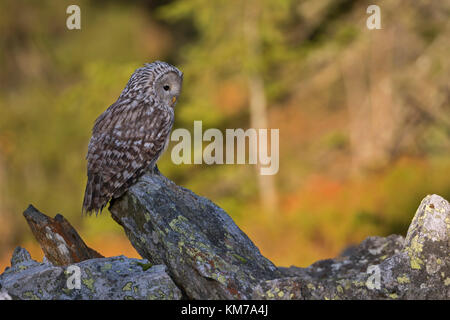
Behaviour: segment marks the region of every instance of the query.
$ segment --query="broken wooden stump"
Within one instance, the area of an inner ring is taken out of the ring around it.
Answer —
[[[103,258],[101,254],[87,246],[77,232],[71,225],[62,215],[58,214],[53,219],[38,211],[34,206],[30,205],[24,212],[24,216],[28,223],[34,236],[39,243],[46,257],[53,265],[62,266],[80,262],[86,260],[96,258]]]

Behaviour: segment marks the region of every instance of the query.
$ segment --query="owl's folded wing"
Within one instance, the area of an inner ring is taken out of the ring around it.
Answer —
[[[88,165],[88,180],[83,207],[85,211],[100,210],[106,205],[110,198],[121,196],[144,172],[150,165],[154,165],[164,149],[168,140],[173,123],[173,115],[160,108],[150,108],[143,105],[138,105],[130,110],[121,107],[120,113],[113,108],[115,121],[110,121],[107,115],[97,122],[89,145],[87,157]]]

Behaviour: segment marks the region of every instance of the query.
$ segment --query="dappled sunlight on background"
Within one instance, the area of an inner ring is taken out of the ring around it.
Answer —
[[[449,87],[450,79],[448,2],[377,1],[382,13],[382,30],[366,29],[367,3],[356,1],[307,0],[185,1],[80,1],[82,30],[67,30],[65,23],[69,1],[40,1],[36,3],[13,0],[0,2],[0,272],[8,265],[13,249],[19,245],[27,248],[35,259],[41,260],[43,255],[21,214],[30,203],[48,216],[65,215],[89,246],[106,256],[122,255],[139,257],[119,226],[111,219],[107,209],[98,217],[82,217],[81,208],[86,180],[86,154],[92,126],[97,116],[116,100],[134,70],[147,62],[162,60],[174,64],[184,72],[183,90],[176,108],[175,128],[185,128],[192,132],[194,120],[203,120],[203,129],[250,128],[262,125],[280,130],[280,171],[263,182],[253,165],[174,165],[170,156],[173,141],[158,164],[161,172],[176,183],[210,199],[226,210],[268,258],[278,265],[306,266],[317,260],[336,256],[346,247],[373,235],[404,234],[421,200],[428,194],[436,193],[450,199],[450,124]]]

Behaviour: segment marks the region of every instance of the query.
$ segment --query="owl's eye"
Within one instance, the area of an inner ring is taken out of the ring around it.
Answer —
[[[163,88],[165,91],[169,91],[170,90],[170,86],[169,85],[165,85],[164,87],[163,85]]]

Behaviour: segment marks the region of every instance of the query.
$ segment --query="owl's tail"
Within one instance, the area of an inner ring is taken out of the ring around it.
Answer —
[[[106,197],[101,193],[102,187],[102,178],[100,175],[92,174],[88,174],[88,179],[85,191],[85,194],[83,204],[82,212],[90,216],[94,211],[98,215],[106,205],[108,201],[108,197]]]

